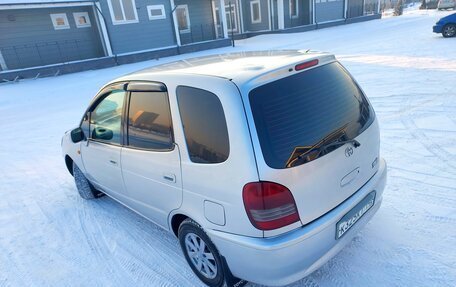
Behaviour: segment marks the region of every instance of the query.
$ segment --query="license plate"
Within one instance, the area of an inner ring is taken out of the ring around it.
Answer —
[[[373,191],[370,193],[354,207],[342,217],[336,225],[336,239],[341,238],[361,217],[374,205],[375,199],[375,195],[377,194]]]

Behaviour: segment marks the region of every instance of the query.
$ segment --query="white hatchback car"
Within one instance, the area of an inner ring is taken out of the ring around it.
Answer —
[[[359,86],[333,55],[306,51],[266,51],[217,55],[180,61],[140,71],[117,79],[103,87],[90,104],[78,127],[64,135],[61,143],[68,171],[74,176],[79,193],[83,198],[90,199],[106,194],[162,227],[174,233],[178,238],[187,262],[198,277],[208,286],[232,285],[247,281],[268,285],[284,285],[298,280],[320,267],[346,245],[379,209],[386,180],[386,163],[379,155],[379,126],[371,105]]]
[[[439,10],[448,9],[456,9],[456,0],[440,0],[438,3],[437,9]]]

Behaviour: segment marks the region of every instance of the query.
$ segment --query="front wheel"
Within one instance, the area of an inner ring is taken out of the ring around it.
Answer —
[[[73,174],[76,186],[79,194],[82,198],[87,200],[92,199],[99,197],[103,195],[103,193],[98,191],[94,187],[87,179],[83,173],[75,163],[73,161]]]
[[[443,27],[442,32],[443,37],[447,38],[452,37],[454,37],[456,34],[456,25],[454,24],[448,24]]]
[[[202,282],[211,287],[218,287],[223,286],[225,279],[225,275],[223,270],[221,257],[215,246],[200,226],[194,221],[190,219],[186,219],[182,223],[179,228],[178,236],[181,247],[185,257],[192,270]]]

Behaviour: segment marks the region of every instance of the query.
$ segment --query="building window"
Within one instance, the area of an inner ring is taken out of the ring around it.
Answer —
[[[107,0],[113,24],[115,25],[122,24],[137,23],[138,19],[135,2],[134,0]]]
[[[215,17],[215,21],[218,25],[222,22],[220,20],[219,9],[217,6],[215,9],[215,14],[214,12]]]
[[[290,0],[289,2],[289,6],[290,18],[298,18],[299,14],[298,5],[299,5],[297,0]]]
[[[251,22],[254,23],[261,23],[261,11],[260,2],[259,0],[255,0],[255,1],[250,2]]]
[[[186,5],[178,5],[176,9],[177,23],[178,21],[178,28],[180,33],[189,33],[190,31],[190,20],[188,10],[188,6]]]
[[[73,13],[73,15],[76,25],[76,27],[81,28],[87,27],[91,27],[91,24],[88,12],[76,12],[78,13]]]
[[[237,31],[237,14],[236,7],[235,5],[231,5],[231,14],[230,11],[230,5],[226,5],[225,8],[225,12],[227,23],[227,27],[229,31]]]
[[[68,29],[70,28],[69,23],[67,17],[65,13],[60,13],[62,14],[50,14],[51,19],[55,30],[64,29]]]
[[[165,10],[164,5],[148,5],[147,8],[149,19],[149,20],[153,20],[166,19]]]

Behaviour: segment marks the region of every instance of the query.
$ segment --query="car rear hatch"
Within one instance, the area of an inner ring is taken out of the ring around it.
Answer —
[[[290,190],[294,198],[301,223],[305,225],[328,212],[340,204],[356,192],[374,175],[378,168],[379,144],[379,131],[374,112],[370,104],[359,87],[342,65],[337,61],[310,68],[281,79],[256,87],[249,92],[249,102],[254,122],[255,129],[252,133],[255,149],[257,158],[260,181],[274,182],[281,184]]]

